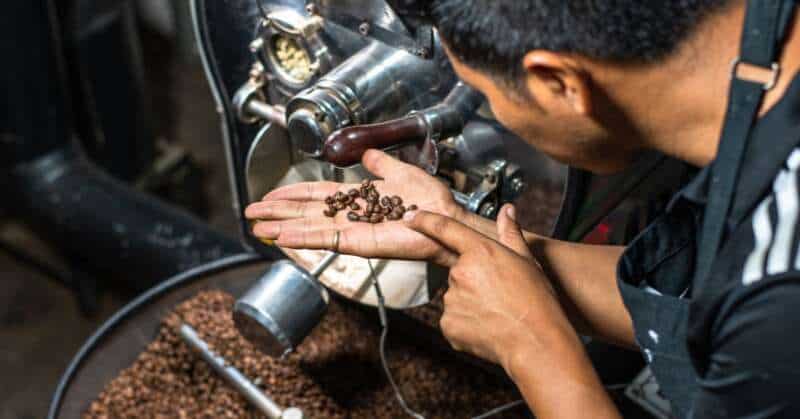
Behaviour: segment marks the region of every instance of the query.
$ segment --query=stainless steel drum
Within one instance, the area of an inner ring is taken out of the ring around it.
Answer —
[[[107,321],[90,337],[71,362],[58,385],[49,409],[48,418],[53,419],[80,418],[92,402],[109,382],[132,363],[157,334],[161,319],[180,302],[203,290],[218,289],[237,296],[243,293],[270,265],[262,256],[247,254],[223,259],[189,270],[170,279],[143,294],[124,307]]]
[[[237,297],[241,296],[252,283],[273,267],[288,263],[284,261],[273,263],[255,255],[239,255],[193,269],[170,279],[140,296],[123,308],[107,321],[90,337],[71,362],[59,383],[51,403],[48,419],[80,418],[107,385],[125,369],[131,366],[152,341],[158,336],[162,319],[180,303],[205,290],[220,290]],[[491,386],[474,393],[474,398],[484,400],[488,393],[502,392],[508,397],[516,397],[515,392],[500,370],[484,369],[486,364],[469,365],[476,361],[471,358],[462,358],[454,353],[435,329],[400,312],[388,312],[392,331],[389,347],[390,356],[398,357],[401,352],[407,354],[406,365],[416,359],[423,358],[421,365],[438,365],[442,367],[429,371],[429,375],[445,380],[449,377],[462,384],[474,378],[476,384]],[[365,394],[375,394],[378,383],[390,392],[390,388],[375,359],[360,359],[348,358],[355,348],[364,346],[350,339],[363,333],[372,344],[377,358],[379,328],[377,314],[373,309],[338,298],[336,303],[340,315],[345,304],[353,321],[346,324],[348,340],[342,342],[344,358],[338,356],[324,357],[314,374],[314,367],[309,370],[310,377],[334,393],[343,386],[360,393],[362,384]],[[449,409],[466,395],[454,391],[449,402],[429,401],[440,409]],[[491,401],[464,411],[464,418],[494,406]],[[341,371],[361,370],[365,381],[361,382]],[[516,409],[517,417],[526,417],[523,409]],[[312,348],[320,348],[318,341]],[[412,372],[413,379],[421,379]],[[342,408],[349,409],[348,404],[343,404]],[[309,405],[297,405],[302,409]],[[396,364],[398,370],[404,368]]]

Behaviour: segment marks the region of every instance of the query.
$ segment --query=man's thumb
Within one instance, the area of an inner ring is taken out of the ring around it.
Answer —
[[[525,241],[521,231],[516,221],[516,210],[513,204],[506,204],[499,211],[497,219],[497,227],[498,239],[500,243],[509,248],[521,256],[529,258],[533,257]]]

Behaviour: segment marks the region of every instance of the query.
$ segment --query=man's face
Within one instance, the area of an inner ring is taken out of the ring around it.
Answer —
[[[497,120],[532,146],[562,163],[603,174],[614,173],[627,167],[636,156],[637,151],[621,129],[612,135],[614,123],[602,117],[611,112],[604,95],[599,94],[586,75],[575,73],[566,75],[555,69],[555,73],[535,72],[527,76],[523,86],[515,89],[498,82],[492,77],[463,63],[447,51],[454,69],[461,80],[480,91],[485,95]]]

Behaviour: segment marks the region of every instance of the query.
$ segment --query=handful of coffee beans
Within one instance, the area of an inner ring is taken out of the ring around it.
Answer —
[[[323,214],[328,217],[335,217],[339,211],[350,209],[347,215],[348,220],[354,222],[366,222],[375,224],[387,220],[391,221],[401,219],[406,211],[418,210],[416,205],[411,205],[406,208],[403,204],[403,200],[398,196],[381,196],[371,180],[364,180],[358,189],[354,188],[345,193],[341,191],[324,199],[328,207]],[[361,198],[362,203],[357,202]]]

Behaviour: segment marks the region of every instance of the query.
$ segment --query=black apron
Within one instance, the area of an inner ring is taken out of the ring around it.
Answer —
[[[775,62],[787,27],[796,5],[796,0],[749,0],[740,49],[740,56],[732,65],[732,79],[727,111],[717,156],[705,173],[709,191],[708,202],[703,212],[698,214],[683,207],[668,208],[667,213],[651,225],[631,243],[620,261],[618,269],[620,293],[633,318],[636,339],[643,351],[664,395],[670,400],[673,412],[678,418],[689,415],[693,395],[697,388],[697,377],[704,374],[705,363],[692,358],[687,348],[687,327],[691,320],[690,299],[702,294],[720,248],[731,227],[727,222],[745,149],[765,92],[771,88],[779,74],[779,68]],[[737,77],[740,66],[749,64],[763,68],[773,73],[773,81],[766,84]],[[691,228],[688,223],[675,223],[670,217],[692,217],[700,229]],[[675,225],[687,226],[675,232]]]

